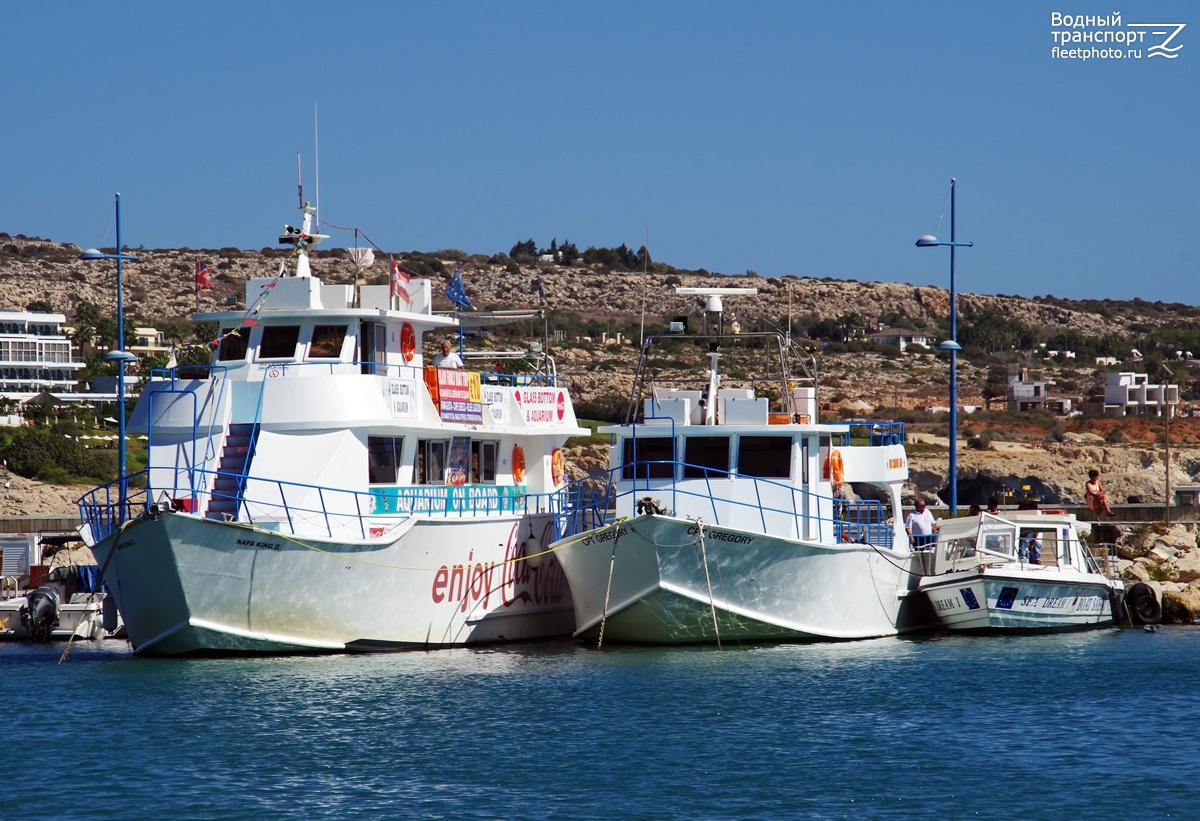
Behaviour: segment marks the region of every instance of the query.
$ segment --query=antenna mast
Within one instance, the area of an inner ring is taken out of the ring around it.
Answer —
[[[301,161],[300,152],[297,152],[296,156],[297,176],[299,207],[303,209],[304,203],[304,199],[301,172]]]
[[[315,195],[316,211],[314,215],[314,227],[318,233],[320,227],[319,212],[319,151],[317,102],[314,99],[314,148],[315,160],[314,164],[315,182]]]

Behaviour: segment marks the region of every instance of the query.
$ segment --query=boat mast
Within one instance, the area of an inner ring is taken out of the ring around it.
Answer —
[[[300,163],[300,155],[297,151],[297,182],[299,207],[304,215],[301,228],[297,229],[290,225],[284,225],[284,233],[279,236],[279,244],[294,246],[296,255],[295,276],[305,278],[310,277],[309,249],[330,236],[319,233],[319,225],[314,229],[314,219],[317,209],[310,203],[304,200],[304,196]]]

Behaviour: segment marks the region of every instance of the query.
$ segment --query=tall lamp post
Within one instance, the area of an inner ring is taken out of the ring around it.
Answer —
[[[949,241],[939,240],[933,235],[923,235],[915,243],[917,247],[950,246],[950,339],[938,345],[939,350],[948,351],[950,356],[950,371],[949,394],[950,409],[949,464],[949,509],[951,517],[957,514],[957,354],[961,347],[957,342],[957,314],[955,280],[955,248],[960,247],[973,247],[973,242],[957,242],[955,234],[955,178],[951,178],[950,197],[950,226],[951,236]]]
[[[116,254],[106,254],[97,249],[87,249],[80,256],[80,260],[116,260],[117,318],[117,336],[115,348],[108,353],[105,358],[118,363],[118,409],[119,503],[118,526],[125,521],[128,483],[126,465],[126,425],[125,380],[126,364],[137,357],[124,350],[123,271],[122,262],[127,261],[139,261],[137,256],[122,253],[120,221],[120,193],[115,194],[115,230]]]

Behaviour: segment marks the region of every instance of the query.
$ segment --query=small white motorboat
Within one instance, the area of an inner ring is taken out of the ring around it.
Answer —
[[[1080,538],[1091,526],[1060,510],[1006,512],[1003,516],[989,514],[941,521],[938,539],[924,555],[927,575],[919,583],[945,628],[956,630],[1057,630],[1110,624],[1121,611],[1125,587],[1117,574],[1115,553],[1110,545],[1091,547]]]

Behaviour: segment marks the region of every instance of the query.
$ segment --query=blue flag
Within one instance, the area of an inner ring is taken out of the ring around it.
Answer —
[[[446,287],[446,295],[457,308],[465,310],[469,310],[473,307],[470,301],[465,294],[465,289],[460,270],[455,269],[451,280]]]

